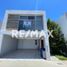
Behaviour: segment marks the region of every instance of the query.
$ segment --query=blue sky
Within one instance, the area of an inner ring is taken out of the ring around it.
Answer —
[[[35,9],[40,10],[45,10],[46,11],[47,19],[49,18],[53,20],[58,20],[60,16],[62,16],[66,11],[67,13],[67,0],[38,0],[37,7],[36,6],[36,0],[0,0],[0,19],[2,22],[4,15],[5,11],[8,10],[37,10]]]

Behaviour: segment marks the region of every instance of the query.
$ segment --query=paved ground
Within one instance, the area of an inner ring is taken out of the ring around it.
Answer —
[[[39,51],[35,50],[18,50],[16,51],[15,51],[11,53],[4,56],[2,57],[4,58],[0,59],[0,67],[67,67],[67,61],[61,61],[54,56],[51,56],[51,61],[48,61],[40,58],[40,54]],[[18,58],[22,58],[23,59],[18,59]],[[6,59],[5,60],[5,58],[6,58]],[[11,59],[10,60],[10,58],[11,58]],[[13,58],[15,59],[12,59]],[[17,58],[17,59],[16,60],[16,58]],[[33,60],[33,58],[34,58],[34,59]]]
[[[10,52],[10,53],[3,56],[1,57],[4,58],[8,58],[11,59],[9,58],[14,59],[41,59],[40,54],[41,53],[37,50],[15,50],[17,51]]]
[[[62,61],[63,63],[67,65],[67,61]]]
[[[54,56],[51,56],[51,61],[62,61],[60,60]]]
[[[64,61],[59,60],[59,59],[54,56],[51,56],[51,61],[55,61],[54,62],[56,61],[64,64],[67,65],[67,61],[66,60]]]
[[[42,59],[38,60],[37,59],[33,60],[34,59],[28,60],[29,59],[25,60],[17,60],[13,59],[15,60],[0,60],[0,67],[67,67],[67,65],[64,64],[64,63],[56,61],[47,61]]]

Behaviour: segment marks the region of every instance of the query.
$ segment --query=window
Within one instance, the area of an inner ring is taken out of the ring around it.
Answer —
[[[11,15],[13,14],[10,15],[9,13],[8,18],[9,19],[14,20],[18,20],[19,18],[19,16],[17,15]]]
[[[23,21],[19,21],[19,26],[18,30],[22,30],[23,28]]]
[[[40,21],[44,18],[41,16],[36,16],[36,20],[40,20]]]
[[[37,40],[35,40],[35,45],[37,45]]]
[[[28,19],[35,19],[35,17],[33,16],[28,16]]]
[[[42,30],[43,28],[43,22],[39,21],[35,21],[36,26],[35,24],[35,26],[37,30]]]
[[[19,21],[19,30],[24,30],[22,29],[27,30],[31,29],[31,21],[21,21],[23,20]]]
[[[20,19],[27,19],[27,16],[20,16]]]
[[[23,23],[23,27],[31,27],[31,22],[29,21],[24,21]]]

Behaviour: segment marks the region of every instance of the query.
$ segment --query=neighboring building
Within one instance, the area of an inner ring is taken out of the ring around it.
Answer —
[[[0,28],[1,30],[2,23],[1,21],[0,24]]]
[[[49,44],[48,33],[46,33],[46,36],[48,37],[44,38],[40,38],[40,39],[35,37],[29,38],[20,39],[18,38],[19,39],[13,38],[12,39],[10,32],[13,30],[26,30],[24,31],[31,30],[36,30],[40,31],[42,30],[47,31],[47,28],[46,15],[44,11],[29,11],[15,10],[10,10],[6,11],[3,22],[1,32],[2,30],[2,34],[0,36],[0,56],[4,58],[6,57],[9,58],[19,58],[23,59],[24,58],[29,58],[27,59],[31,58],[35,59],[36,58],[41,58],[42,55],[44,57],[42,58],[50,59],[50,53]],[[41,49],[42,47],[43,49],[43,50]],[[15,53],[12,53],[13,52]],[[9,54],[10,53],[12,54]]]
[[[60,25],[63,35],[64,33],[64,36],[67,42],[67,13],[64,14],[64,15],[60,17],[60,19],[56,22]]]

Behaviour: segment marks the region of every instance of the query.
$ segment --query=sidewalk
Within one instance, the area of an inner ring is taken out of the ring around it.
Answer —
[[[55,57],[56,56],[51,56],[51,61],[55,61],[53,62],[57,61],[59,65],[60,64],[64,64],[67,65],[67,61],[62,61]]]
[[[62,61],[63,63],[67,65],[67,61]]]
[[[33,60],[35,59],[27,60],[29,59],[25,60],[20,60],[16,59],[18,60],[14,59],[16,60],[0,60],[0,67],[67,67],[67,65],[63,64],[64,63],[60,63],[57,61],[49,61],[41,59],[39,59]]]
[[[54,56],[51,56],[51,61],[62,61],[60,60]]]

